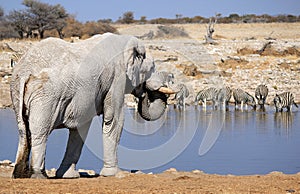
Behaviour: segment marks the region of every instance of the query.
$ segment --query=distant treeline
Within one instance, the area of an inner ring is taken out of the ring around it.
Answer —
[[[91,21],[82,23],[75,19],[75,16],[69,14],[60,4],[52,5],[35,0],[23,0],[22,4],[26,7],[22,10],[14,10],[6,14],[0,6],[0,39],[9,38],[39,38],[41,39],[50,36],[54,36],[62,38],[76,37],[87,38],[95,34],[107,32],[118,32],[111,24],[117,23],[126,24],[130,24],[134,23],[139,24],[175,24],[198,23],[209,23],[210,19],[201,16],[189,17],[185,17],[180,14],[176,14],[174,19],[163,18],[159,18],[147,20],[146,16],[142,16],[139,20],[134,18],[134,13],[130,11],[124,13],[117,21],[113,21],[110,19],[101,19],[97,21]],[[273,16],[265,14],[261,15],[250,14],[246,15],[231,14],[227,16],[222,17],[220,13],[212,17],[217,17],[218,23],[260,23],[283,22],[300,22],[300,16],[288,15],[281,15]]]
[[[229,16],[223,17],[220,16],[218,19],[218,23],[262,23],[283,22],[300,22],[300,16],[286,15],[271,16],[266,14],[262,15],[258,15],[252,14],[240,16],[237,14],[230,14]],[[163,18],[153,19],[146,22],[153,24],[157,23],[161,24],[166,23],[182,23],[180,24],[189,23],[208,23],[210,19],[211,18],[207,18],[199,16],[196,16],[191,18],[187,17],[183,17],[174,19],[167,19]]]

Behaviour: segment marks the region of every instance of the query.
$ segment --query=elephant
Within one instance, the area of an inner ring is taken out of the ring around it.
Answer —
[[[45,154],[47,138],[54,129],[65,128],[69,129],[69,136],[64,157],[56,173],[56,178],[78,178],[79,174],[75,169],[93,117],[103,115],[102,129],[103,139],[103,167],[99,174],[105,176],[113,176],[120,171],[117,159],[117,149],[124,122],[124,114],[123,109],[125,93],[129,93],[136,87],[143,85],[148,89],[146,91],[142,90],[143,95],[139,95],[141,108],[139,112],[142,116],[154,120],[159,118],[165,110],[165,102],[168,95],[175,92],[151,76],[156,74],[153,70],[154,63],[144,63],[146,56],[145,47],[142,42],[133,36],[107,33],[100,35],[96,35],[86,40],[74,43],[70,43],[57,38],[47,38],[34,45],[20,60],[14,69],[11,84],[11,96],[19,130],[19,140],[15,166],[13,172],[13,178],[48,178],[45,169]],[[144,65],[151,65],[145,69]],[[29,162],[30,152],[31,158]]]

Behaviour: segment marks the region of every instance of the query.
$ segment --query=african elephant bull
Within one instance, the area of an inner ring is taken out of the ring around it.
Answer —
[[[141,103],[145,103],[144,109],[151,107],[148,111],[140,110],[141,116],[145,112],[149,114],[162,115],[156,111],[165,111],[160,107],[165,105],[165,96],[161,92],[170,93],[173,92],[159,83],[155,83],[156,88],[152,88],[151,81],[140,80],[140,76],[148,79],[154,68],[142,68],[150,71],[141,73],[140,69],[145,65],[155,65],[151,63],[143,63],[146,56],[145,48],[139,40],[131,36],[108,34],[98,35],[87,40],[76,43],[68,43],[62,40],[54,38],[45,39],[34,46],[24,55],[14,70],[11,85],[11,95],[19,129],[19,141],[15,167],[13,173],[13,178],[46,178],[45,167],[45,152],[47,139],[54,128],[69,128],[69,137],[65,154],[61,164],[56,173],[56,177],[71,178],[79,177],[79,173],[75,169],[77,163],[93,117],[97,115],[103,114],[102,130],[103,136],[104,165],[100,174],[106,176],[115,175],[119,170],[117,162],[117,147],[123,126],[124,118],[123,108],[124,100],[124,94],[143,82],[147,85],[146,97],[153,92],[158,93],[164,100],[156,99],[150,102],[141,98]],[[29,168],[29,156],[31,151],[31,159]]]

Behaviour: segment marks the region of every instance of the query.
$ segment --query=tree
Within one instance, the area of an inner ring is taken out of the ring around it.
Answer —
[[[234,19],[241,17],[239,15],[234,13],[235,14],[231,14],[227,17],[232,18],[236,18]]]
[[[65,28],[64,27],[63,31],[66,37],[77,37],[81,38],[83,34],[83,24],[76,20],[75,17],[76,16],[69,16],[67,20],[66,19],[67,24]]]
[[[200,16],[196,16],[192,18],[191,19],[191,23],[201,23],[205,22],[206,18]]]
[[[0,20],[0,40],[7,38],[18,38],[18,33],[17,35],[14,29],[10,24],[10,23],[5,20]]]
[[[105,23],[110,24],[108,23],[112,23],[112,19],[99,19],[97,22]]]
[[[0,7],[0,39],[9,38],[13,38],[19,36],[15,33],[14,29],[7,20],[7,17],[6,19],[4,11],[2,7]]]
[[[175,18],[176,23],[181,23],[182,15],[183,14],[175,14],[176,20]]]
[[[130,11],[126,12],[123,14],[122,20],[121,18],[121,23],[129,24],[134,22],[134,13]]]
[[[38,30],[41,39],[44,38],[44,34],[45,30],[49,30],[56,29],[58,33],[61,38],[63,37],[62,30],[65,27],[66,23],[66,19],[68,15],[65,10],[61,5],[48,5],[50,4],[40,2],[36,0],[23,0],[23,5],[25,5],[28,9],[26,10],[29,15],[29,17],[31,28]]]
[[[175,14],[176,19],[178,19],[182,18],[182,14]]]
[[[11,11],[7,17],[11,25],[19,35],[21,39],[23,39],[25,35],[28,38],[30,36],[33,29],[30,26],[30,17],[31,17],[27,12],[23,10],[19,11],[13,10],[15,11]]]
[[[63,28],[65,27],[67,23],[66,24],[66,19],[68,16],[68,15],[66,11],[62,6],[58,4],[52,7],[52,15],[53,19],[51,20],[52,22],[52,24],[51,24],[58,33],[59,37],[62,39],[64,36],[63,32]]]
[[[147,21],[146,16],[141,16],[140,21],[141,23],[145,24]]]
[[[83,26],[82,32],[85,37],[89,37],[98,34],[102,34],[106,32],[112,32],[112,33],[116,32],[116,29],[108,24],[106,24],[101,22],[89,21],[91,22],[86,22]]]

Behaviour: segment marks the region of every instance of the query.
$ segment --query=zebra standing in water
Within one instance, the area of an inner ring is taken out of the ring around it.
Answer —
[[[230,87],[226,86],[226,87],[219,89],[216,96],[214,100],[214,105],[216,109],[220,102],[221,108],[221,109],[225,110],[228,109],[229,101],[232,95],[232,91],[231,91]]]
[[[255,91],[255,97],[257,100],[259,106],[260,104],[260,108],[263,109],[264,109],[264,104],[265,104],[268,93],[268,89],[266,85],[261,84],[260,86],[259,84]]]
[[[252,109],[256,109],[256,103],[254,97],[247,92],[243,91],[245,90],[239,89],[233,89],[233,95],[235,102],[235,106],[237,109],[237,105],[240,104],[241,104],[241,110],[243,110],[243,105],[245,102],[246,106],[249,105],[250,105],[254,108]]]
[[[178,84],[178,86],[176,87],[180,88],[178,93],[176,93],[173,99],[174,100],[175,100],[178,102],[173,106],[177,107],[177,105],[182,106],[185,111],[185,100],[189,95],[189,91],[185,84]]]
[[[292,105],[294,104],[298,109],[298,105],[294,102],[294,97],[292,93],[288,92],[283,92],[285,93],[277,94],[275,95],[274,99],[274,103],[276,110],[277,113],[279,111],[282,112],[284,107],[285,108],[286,108],[288,113],[289,112],[292,110]]]
[[[195,103],[197,103],[198,104],[200,100],[202,103],[204,108],[206,108],[206,102],[209,101],[214,101],[215,97],[217,96],[218,90],[216,88],[212,87],[209,88],[205,89],[204,89],[198,92],[198,93],[195,99]]]

